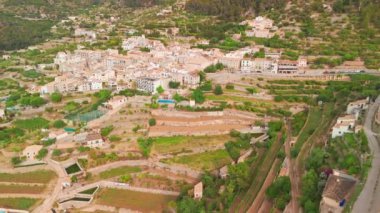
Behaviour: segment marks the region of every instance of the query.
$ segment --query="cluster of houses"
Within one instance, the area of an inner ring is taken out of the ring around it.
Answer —
[[[293,75],[304,72],[307,67],[307,59],[304,57],[299,57],[298,60],[282,60],[281,58],[282,52],[275,52],[265,51],[265,55],[264,58],[252,57],[254,53],[261,51],[259,47],[256,48],[243,48],[239,50],[229,53],[219,59],[218,62],[222,64],[228,68],[234,71],[239,71],[243,73],[251,73],[274,74],[282,74]]]
[[[359,132],[362,128],[362,126],[360,125],[356,125],[356,123],[360,115],[361,111],[367,109],[369,100],[368,98],[366,99],[360,100],[352,102],[349,103],[347,107],[346,113],[347,114],[338,118],[336,124],[333,126],[332,133],[331,137],[334,138],[342,136],[346,133],[351,133],[355,132],[355,133]]]
[[[246,20],[240,23],[240,25],[247,25],[249,29],[245,32],[248,37],[268,38],[270,38],[274,36],[278,31],[278,27],[274,26],[273,24],[273,20],[260,16],[259,16],[252,20]]]
[[[345,205],[352,194],[355,188],[356,182],[357,184],[357,179],[340,171],[334,170],[330,171],[325,171],[325,173],[328,177],[322,194],[322,198],[320,204],[320,213],[339,213],[343,212]],[[333,128],[332,135],[331,137],[334,138],[342,136],[346,133],[359,132],[362,128],[358,125],[356,123],[362,111],[368,108],[369,98],[361,100],[350,102],[347,107],[346,115],[338,118],[336,123]]]
[[[39,88],[40,94],[49,94],[57,91],[65,93],[78,91],[81,92],[94,91],[106,88],[115,89],[119,91],[125,89],[132,88],[154,93],[159,86],[167,88],[170,81],[179,82],[182,86],[192,88],[197,87],[200,81],[198,72],[208,66],[217,62],[222,53],[217,50],[204,51],[200,49],[190,49],[190,46],[175,44],[165,47],[161,42],[148,40],[143,36],[133,36],[123,42],[123,48],[129,51],[127,55],[120,55],[117,50],[107,50],[101,51],[85,50],[77,49],[73,53],[67,52],[59,52],[54,60],[54,64],[59,67],[60,75],[55,80]]]

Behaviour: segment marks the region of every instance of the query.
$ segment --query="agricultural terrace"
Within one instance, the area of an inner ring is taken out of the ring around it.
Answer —
[[[201,153],[194,154],[190,155],[178,156],[168,159],[161,160],[163,161],[161,162],[172,164],[180,164],[185,165],[193,169],[200,170],[208,171],[216,169],[221,167],[232,162],[232,160],[229,155],[227,151],[223,149],[223,150],[208,151]]]
[[[155,194],[149,193],[139,192],[127,190],[115,189],[101,189],[95,200],[96,204],[104,205],[113,206],[117,208],[125,208],[130,209],[135,211],[148,212],[162,212],[168,208],[169,202],[173,201],[177,198],[175,196]]]
[[[231,139],[230,135],[216,135],[214,136],[184,136],[162,137],[154,138],[152,149],[152,154],[175,154],[192,152],[195,149],[200,149],[198,148],[206,149],[217,146],[224,145],[224,143]]]
[[[102,179],[107,179],[120,176],[123,175],[127,175],[133,173],[137,173],[142,171],[141,168],[137,167],[123,166],[124,167],[120,167],[107,170],[100,173],[99,174],[99,178]]]
[[[48,183],[55,178],[56,178],[56,174],[52,171],[48,170],[36,170],[38,171],[34,171],[25,173],[0,173],[0,182],[10,182],[29,183],[33,183],[46,184]]]
[[[40,201],[39,199],[25,198],[0,198],[0,207],[3,208],[19,209],[24,210],[29,210],[31,209],[39,203]]]

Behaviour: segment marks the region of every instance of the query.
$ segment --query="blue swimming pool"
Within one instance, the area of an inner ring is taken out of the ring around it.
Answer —
[[[176,102],[174,100],[168,99],[160,99],[159,98],[158,103],[167,104],[173,104]]]

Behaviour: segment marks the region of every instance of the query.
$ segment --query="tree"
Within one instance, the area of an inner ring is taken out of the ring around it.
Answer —
[[[66,126],[67,124],[62,120],[56,120],[53,124],[54,127],[57,128],[62,128]]]
[[[78,177],[75,175],[71,177],[71,182],[74,183],[78,182]]]
[[[217,95],[222,95],[223,94],[223,90],[221,86],[222,85],[216,85],[214,89],[214,94]]]
[[[45,104],[46,102],[44,99],[38,96],[36,96],[38,97],[34,96],[30,98],[30,105],[33,107],[39,107]]]
[[[38,153],[36,157],[37,159],[42,160],[45,156],[46,158],[47,153],[48,155],[48,150],[44,148],[42,149],[38,152]]]
[[[113,131],[114,127],[113,125],[109,125],[111,126],[107,126],[103,128],[102,127],[100,132],[103,137],[107,136]]]
[[[164,91],[163,87],[160,85],[161,86],[157,87],[156,91],[158,92],[156,93],[162,94]]]
[[[199,72],[200,82],[202,82],[206,80],[206,73],[202,71]]]
[[[203,94],[202,90],[201,90],[198,88],[199,89],[195,89],[192,94],[192,98],[194,99],[196,103],[203,103],[205,100],[204,94]]]
[[[180,82],[172,81],[169,82],[169,87],[172,89],[176,89],[180,86]]]
[[[149,120],[149,126],[155,126],[156,124],[156,119],[152,118],[150,119]]]
[[[55,92],[51,94],[50,97],[51,101],[55,103],[61,102],[62,100],[62,94],[58,92]]]

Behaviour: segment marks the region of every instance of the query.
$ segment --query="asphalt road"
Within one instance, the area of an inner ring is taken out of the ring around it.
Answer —
[[[368,139],[370,149],[373,157],[372,162],[372,166],[370,170],[368,175],[367,180],[362,191],[353,207],[352,213],[376,213],[380,212],[380,154],[380,150],[379,143],[376,138],[374,133],[372,131],[372,122],[379,106],[380,106],[380,95],[376,100],[374,104],[371,105],[366,116],[364,126],[364,131]]]

